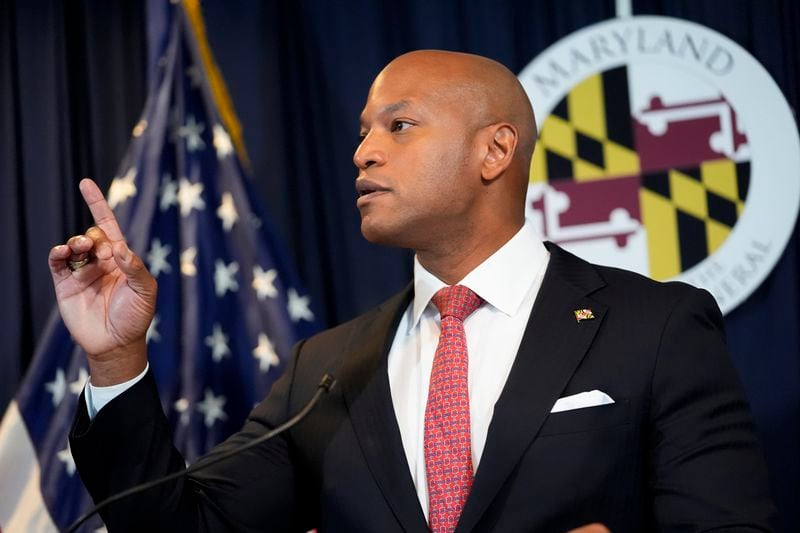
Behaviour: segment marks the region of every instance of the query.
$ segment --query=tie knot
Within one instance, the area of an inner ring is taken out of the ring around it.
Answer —
[[[453,316],[462,322],[483,303],[483,299],[468,288],[461,285],[454,285],[442,288],[434,294],[432,301],[439,311],[442,319],[448,316]]]

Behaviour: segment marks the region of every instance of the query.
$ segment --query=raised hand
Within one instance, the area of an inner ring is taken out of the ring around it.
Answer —
[[[144,369],[146,362],[145,336],[155,310],[157,285],[140,258],[128,248],[113,212],[96,184],[90,178],[80,181],[80,190],[94,218],[95,224],[82,235],[73,236],[66,243],[53,247],[49,255],[49,264],[61,316],[76,342],[87,352],[93,384],[99,386],[111,385],[134,377]]]

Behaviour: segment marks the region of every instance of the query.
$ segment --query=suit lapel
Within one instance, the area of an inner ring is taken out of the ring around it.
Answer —
[[[361,320],[363,326],[353,332],[344,364],[341,371],[344,395],[356,436],[370,470],[398,521],[406,531],[428,531],[427,524],[418,500],[405,453],[391,398],[387,367],[387,358],[399,321],[412,296],[413,291],[410,285],[405,291],[387,302],[375,311],[374,315]]]
[[[550,410],[582,360],[601,324],[607,310],[604,305],[589,298],[588,294],[604,284],[594,268],[557,247],[548,244],[551,256],[547,271],[535,303],[507,382],[495,406],[485,446],[470,494],[456,531],[472,531],[540,429]],[[594,319],[577,322],[573,310],[591,308]]]

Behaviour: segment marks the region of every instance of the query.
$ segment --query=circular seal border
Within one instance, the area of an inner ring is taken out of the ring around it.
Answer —
[[[781,90],[765,68],[745,49],[722,34],[696,23],[670,17],[641,16],[603,21],[581,29],[559,40],[541,53],[521,71],[518,77],[532,102],[539,126],[557,103],[574,86],[589,75],[638,61],[678,66],[717,88],[731,104],[745,127],[750,150],[751,178],[743,212],[727,239],[714,253],[688,270],[673,278],[709,290],[724,313],[729,312],[748,297],[772,271],[793,232],[800,205],[800,137],[790,108]],[[695,42],[706,41],[708,53],[700,59],[694,50],[678,58],[673,50],[654,51],[646,36],[662,35],[666,32],[684,37],[691,34]],[[575,50],[591,61],[591,66],[575,59]],[[569,57],[577,67],[570,73],[562,66],[570,64]],[[549,87],[541,80],[556,81],[558,85]],[[617,47],[615,53],[607,46],[614,41]]]

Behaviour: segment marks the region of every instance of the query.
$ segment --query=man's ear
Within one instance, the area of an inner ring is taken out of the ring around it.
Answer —
[[[493,180],[503,173],[510,165],[514,156],[518,141],[518,133],[516,129],[513,125],[506,123],[501,123],[490,126],[489,132],[491,136],[488,140],[488,149],[484,158],[482,166],[482,177],[486,180]]]

